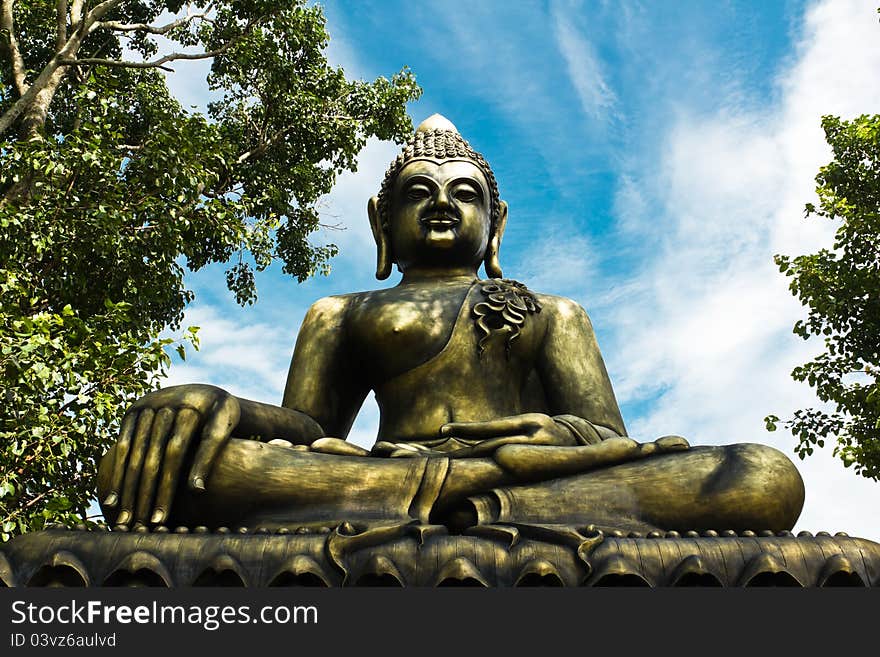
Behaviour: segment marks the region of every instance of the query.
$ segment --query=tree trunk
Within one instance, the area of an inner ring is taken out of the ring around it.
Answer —
[[[51,74],[43,87],[38,90],[33,100],[27,107],[23,114],[18,132],[19,139],[28,140],[39,136],[41,130],[45,123],[52,100],[60,84],[68,71],[67,67],[59,66]]]

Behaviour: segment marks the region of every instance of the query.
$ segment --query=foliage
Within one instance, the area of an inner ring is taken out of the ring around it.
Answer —
[[[819,356],[792,371],[793,378],[814,387],[819,400],[826,403],[825,409],[799,409],[784,423],[800,441],[797,450],[801,458],[813,453],[814,446],[823,447],[828,436],[837,438],[834,452],[846,465],[867,478],[880,479],[880,270],[880,115],[864,115],[850,122],[826,115],[822,124],[835,158],[821,169],[816,179],[819,205],[807,204],[806,214],[839,221],[832,249],[821,249],[818,253],[792,258],[778,254],[775,259],[780,271],[791,278],[790,289],[808,308],[808,317],[795,324],[793,332],[805,339],[811,336],[823,336],[825,350]],[[769,429],[774,430],[780,418],[770,415],[766,420]]]
[[[192,294],[184,285],[184,271],[227,262],[227,285],[242,305],[256,299],[256,273],[278,260],[284,272],[302,281],[317,272],[326,272],[336,246],[309,242],[320,223],[316,205],[342,171],[352,170],[367,137],[401,140],[413,129],[404,107],[421,93],[409,71],[370,82],[346,80],[343,70],[329,66],[324,53],[328,40],[322,11],[299,0],[203,2],[136,0],[25,2],[0,0],[0,345],[3,408],[0,412],[0,524],[4,535],[41,527],[49,518],[67,522],[84,513],[94,483],[95,461],[114,435],[119,414],[130,401],[155,386],[167,360],[168,341],[156,338],[165,327],[177,328]],[[210,59],[209,83],[217,99],[204,114],[184,108],[168,91],[165,74],[191,59]]]
[[[57,312],[48,311],[43,300],[27,298],[32,285],[7,269],[0,269],[0,299],[4,309],[0,331],[0,374],[4,382],[4,409],[0,416],[0,463],[0,511],[2,518],[0,537],[6,541],[13,534],[42,527],[49,521],[70,524],[81,520],[94,490],[94,466],[112,436],[121,404],[131,401],[156,386],[159,372],[170,362],[164,347],[173,343],[170,339],[153,340],[145,345],[142,337],[130,329],[130,304],[106,302],[106,309],[83,320],[68,303]],[[196,344],[196,327],[189,328],[187,339]]]

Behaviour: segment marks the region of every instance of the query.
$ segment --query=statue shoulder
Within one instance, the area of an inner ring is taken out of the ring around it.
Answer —
[[[307,327],[316,324],[339,327],[348,323],[350,318],[354,315],[365,305],[370,306],[384,290],[377,291],[364,291],[324,297],[314,302],[310,307],[304,319],[304,326]]]
[[[353,304],[357,303],[358,298],[363,293],[354,293],[352,294],[334,295],[321,298],[314,302],[310,307],[306,314],[304,321],[304,325],[308,325],[314,323],[319,323],[331,325],[338,325],[344,322],[345,318]]]
[[[540,303],[547,322],[551,325],[559,325],[578,326],[585,330],[592,332],[592,323],[586,310],[577,302],[570,298],[550,294],[534,293]]]
[[[518,329],[524,325],[533,324],[538,327],[538,332],[546,338],[553,336],[561,336],[567,339],[578,338],[590,339],[593,334],[592,324],[584,308],[572,299],[554,295],[534,292],[521,282],[511,279],[489,279],[479,282],[484,300],[474,306],[474,313],[479,318],[477,324],[486,334],[491,333],[491,326],[513,324],[513,336],[518,335]]]

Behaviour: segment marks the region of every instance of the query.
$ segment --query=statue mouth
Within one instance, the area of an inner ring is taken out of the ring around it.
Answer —
[[[435,215],[423,219],[419,222],[425,227],[432,230],[448,230],[460,224],[460,219],[443,215]]]

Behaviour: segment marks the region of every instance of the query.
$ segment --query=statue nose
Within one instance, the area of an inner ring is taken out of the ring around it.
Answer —
[[[448,193],[445,189],[441,188],[435,193],[434,200],[434,208],[437,210],[448,210],[452,208],[451,200]]]

